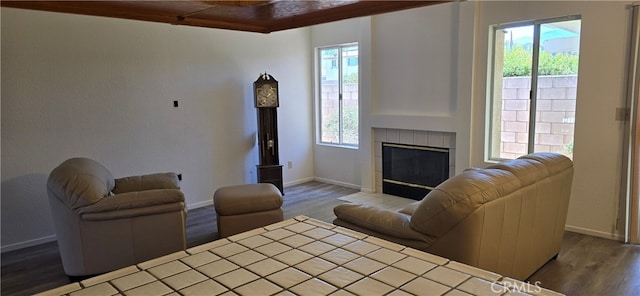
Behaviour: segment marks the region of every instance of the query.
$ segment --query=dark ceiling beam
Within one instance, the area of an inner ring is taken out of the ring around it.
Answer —
[[[117,18],[166,23],[177,25],[182,25],[265,33],[303,27],[352,18],[366,16],[454,1],[429,1],[425,0],[403,1],[357,0],[330,0],[308,1],[269,0],[209,1],[24,1],[2,0],[0,6],[7,7]]]
[[[294,15],[287,18],[272,21],[268,26],[268,31],[271,32],[294,28],[298,28],[353,18],[369,16],[390,12],[438,4],[452,1],[377,1],[360,1],[350,4],[311,12],[301,15]]]

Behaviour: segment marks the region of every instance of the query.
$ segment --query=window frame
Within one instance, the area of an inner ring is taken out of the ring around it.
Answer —
[[[540,50],[541,26],[545,24],[559,22],[578,20],[582,20],[581,15],[567,15],[565,16],[525,21],[495,24],[490,26],[489,31],[489,46],[487,62],[487,79],[485,121],[485,143],[484,156],[485,162],[498,162],[511,159],[500,157],[500,148],[495,147],[500,141],[494,140],[495,134],[501,132],[502,128],[498,129],[494,129],[495,123],[495,113],[503,110],[493,110],[497,99],[495,95],[496,63],[496,31],[511,28],[529,26],[533,26],[533,33],[532,56],[529,99],[529,116],[527,148],[527,153],[532,153],[535,151],[536,119],[536,115],[538,96],[538,90]],[[495,148],[498,152],[498,156],[493,156]],[[502,121],[502,116],[500,116],[500,124]]]
[[[355,149],[359,149],[360,119],[360,100],[359,91],[360,87],[359,80],[361,70],[359,60],[359,53],[360,49],[358,41],[319,47],[315,48],[316,62],[315,72],[316,80],[316,103],[315,105],[317,109],[315,123],[316,121],[316,144],[321,145]],[[327,142],[322,140],[323,126],[322,83],[322,50],[338,49],[337,65],[338,69],[338,103],[338,126],[338,142]],[[344,86],[343,77],[343,73],[344,67],[342,59],[343,49],[356,46],[358,53],[357,59],[358,77],[358,84],[357,109],[358,116],[357,123],[358,140],[356,144],[350,143],[345,143],[343,138],[344,130],[344,115],[345,109],[343,97]]]

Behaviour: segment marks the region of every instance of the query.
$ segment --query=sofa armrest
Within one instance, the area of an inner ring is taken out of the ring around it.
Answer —
[[[176,173],[168,172],[170,173],[160,173],[136,176],[132,176],[115,179],[115,186],[113,189],[113,194],[119,194],[128,192],[158,189],[180,189],[178,177]]]
[[[398,212],[380,208],[354,204],[343,204],[334,207],[334,213],[338,219],[342,220],[361,227],[367,229],[377,232],[395,237],[404,239],[425,241],[427,236],[414,230],[410,226],[410,222],[411,216]]]
[[[130,192],[103,198],[98,202],[88,206],[76,209],[76,212],[84,219],[93,216],[99,216],[104,218],[109,217],[113,218],[122,216],[118,212],[126,212],[125,216],[129,217],[156,214],[160,207],[164,211],[184,210],[184,195],[180,190],[174,189],[156,189],[153,190]]]

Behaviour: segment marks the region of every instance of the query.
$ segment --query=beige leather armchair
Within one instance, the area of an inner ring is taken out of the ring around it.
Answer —
[[[480,169],[468,170],[447,180],[435,188],[420,201],[398,211],[352,204],[343,204],[334,208],[335,224],[460,262],[495,272],[515,279],[524,280],[560,252],[564,232],[573,174],[573,162],[565,156],[553,153],[535,153]]]
[[[180,189],[176,173],[166,173],[127,177],[115,179],[105,167],[93,160],[85,158],[73,158],[63,162],[50,173],[47,184],[47,190],[59,247],[65,273],[70,276],[82,276],[99,274],[134,264],[184,249],[186,248],[185,220],[186,216],[184,196]]]

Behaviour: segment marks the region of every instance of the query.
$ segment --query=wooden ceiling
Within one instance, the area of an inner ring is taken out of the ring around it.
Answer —
[[[336,21],[350,18],[359,17],[455,1],[456,0],[434,1],[421,0],[405,1],[353,0],[326,0],[322,1],[298,0],[246,0],[234,1],[230,0],[210,1],[160,1],[156,0],[148,1],[24,1],[2,0],[0,4],[4,7],[8,7],[78,14],[119,18],[166,23],[177,25],[183,25],[266,33]]]

